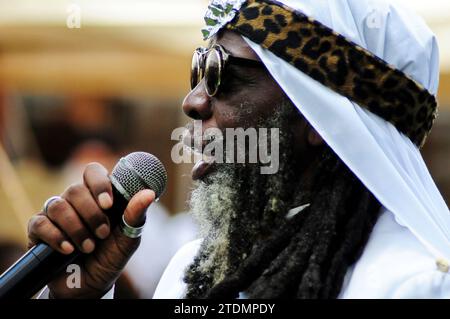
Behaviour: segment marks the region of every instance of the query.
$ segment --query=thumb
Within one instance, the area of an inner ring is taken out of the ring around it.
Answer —
[[[146,189],[139,192],[134,196],[132,197],[125,210],[124,215],[125,222],[129,225],[133,227],[138,227],[142,226],[145,222],[147,208],[155,201],[156,196],[154,191]]]
[[[90,278],[95,278],[91,285],[94,287],[103,287],[110,286],[111,282],[115,281],[120,273],[124,268],[129,259],[139,246],[140,242],[140,238],[130,238],[125,235],[119,227],[115,227],[112,235],[101,241],[98,249],[93,253],[97,254],[89,260],[93,262],[85,262],[86,271],[90,274]],[[127,224],[132,227],[139,227],[144,226],[147,208],[155,201],[155,192],[150,190],[143,190],[132,197],[127,206],[124,213],[124,219]]]

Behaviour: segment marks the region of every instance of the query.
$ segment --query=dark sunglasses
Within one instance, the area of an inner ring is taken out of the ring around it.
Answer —
[[[222,46],[216,44],[209,49],[203,48],[198,48],[194,51],[191,69],[191,89],[195,88],[204,77],[205,79],[205,86],[208,96],[212,97],[218,94],[220,87],[223,82],[224,73],[228,65],[232,64],[240,66],[258,68],[263,68],[266,66],[260,61],[233,56],[226,52]]]

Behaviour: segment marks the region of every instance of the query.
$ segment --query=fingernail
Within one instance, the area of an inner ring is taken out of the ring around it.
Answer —
[[[90,239],[87,239],[83,241],[81,246],[82,246],[83,251],[86,253],[90,253],[94,251],[95,247],[95,243]]]
[[[145,190],[145,192],[146,196],[151,197],[153,197],[155,200],[156,196],[156,193],[152,190],[147,190],[149,189]]]
[[[104,239],[108,237],[110,233],[110,229],[108,225],[107,224],[103,224],[97,228],[95,232],[97,237],[101,239]]]
[[[98,200],[100,205],[102,209],[107,209],[111,208],[112,204],[112,200],[110,196],[107,192],[103,192],[105,193],[101,193],[98,197]]]
[[[60,245],[61,249],[66,253],[72,253],[74,250],[75,249],[74,246],[67,241],[63,241]]]

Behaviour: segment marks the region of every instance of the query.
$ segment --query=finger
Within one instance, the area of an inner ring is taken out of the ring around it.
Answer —
[[[126,263],[139,246],[140,242],[140,238],[130,238],[123,233],[120,227],[116,227],[113,231],[114,234],[100,244],[113,248],[107,249],[111,255],[108,259],[115,262],[115,269],[122,269]],[[155,192],[148,190],[143,190],[132,197],[127,206],[124,215],[125,222],[132,227],[139,227],[143,225],[145,221],[145,217],[147,209],[151,203],[155,200]]]
[[[89,190],[85,185],[80,184],[69,187],[61,197],[65,198],[78,214],[83,222],[88,226],[91,232],[101,239],[105,239],[110,233],[109,220],[100,207]]]
[[[148,208],[155,199],[155,192],[147,189],[140,192],[133,196],[128,204],[124,213],[124,217],[127,224],[133,227],[138,227],[142,226],[145,222],[146,212]]]
[[[77,246],[79,250],[85,253],[91,253],[95,248],[95,243],[88,229],[82,222],[76,211],[73,208],[65,199],[61,199],[53,201],[48,208],[47,217],[61,230],[65,233],[68,238]]]
[[[106,210],[112,207],[113,201],[112,188],[107,169],[101,165],[97,163],[90,163],[86,168],[84,172],[84,182],[94,197],[101,208]]]
[[[64,233],[49,220],[47,216],[39,214],[32,217],[29,222],[28,227],[28,232],[29,242],[28,247],[30,248],[40,242],[44,242],[57,251],[64,254],[69,254],[73,252],[75,248],[68,240]]]

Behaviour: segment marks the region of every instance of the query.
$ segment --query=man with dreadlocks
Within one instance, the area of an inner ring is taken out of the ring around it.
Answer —
[[[385,1],[353,0],[332,1],[322,0],[213,0],[208,8],[203,36],[210,41],[207,49],[196,49],[193,59],[191,79],[192,90],[183,103],[184,112],[193,119],[202,121],[202,129],[251,128],[271,127],[280,129],[280,152],[278,173],[270,175],[260,174],[260,164],[221,164],[201,160],[194,166],[193,177],[197,184],[190,201],[191,209],[202,227],[202,238],[183,247],[171,261],[155,293],[157,298],[450,298],[450,213],[419,154],[437,114],[438,52],[435,38],[419,17],[404,8]],[[64,275],[56,279],[48,286],[52,297],[100,297],[110,290],[127,260],[138,245],[138,240],[129,238],[119,229],[110,232],[100,209],[111,206],[111,190],[106,171],[95,163],[85,170],[85,183],[71,188],[30,223],[30,243],[40,239],[66,254],[74,249],[69,240],[88,255],[81,266],[85,274],[83,288],[72,291],[65,286]],[[154,193],[145,191],[132,198],[124,216],[131,227],[140,225],[142,213],[154,198]],[[97,237],[105,239],[95,246],[90,233],[92,229]],[[83,219],[91,230],[76,227]],[[62,210],[73,222],[61,218]]]

